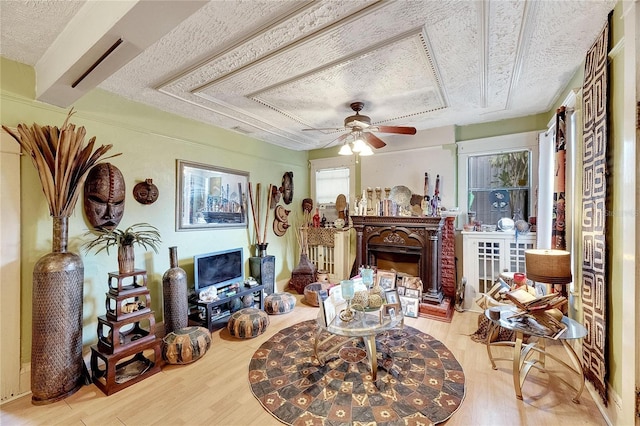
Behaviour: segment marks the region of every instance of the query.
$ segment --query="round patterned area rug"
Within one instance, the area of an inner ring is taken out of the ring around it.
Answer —
[[[379,334],[376,339],[379,369],[376,383],[372,382],[362,342],[344,339],[345,345],[321,367],[315,356],[313,347],[317,321],[309,320],[283,329],[262,345],[254,354],[249,366],[249,380],[253,394],[268,411],[283,423],[293,425],[337,425],[348,424],[415,425],[436,424],[447,420],[459,407],[465,395],[465,377],[461,366],[450,351],[440,341],[409,326]],[[321,340],[329,334],[323,332]]]

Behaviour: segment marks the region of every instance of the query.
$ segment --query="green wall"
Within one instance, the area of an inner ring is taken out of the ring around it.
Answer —
[[[281,185],[283,172],[293,171],[295,187],[293,203],[286,207],[294,211],[308,195],[308,161],[306,152],[289,150],[255,140],[243,135],[218,128],[129,101],[104,91],[94,90],[75,103],[72,122],[87,129],[87,137],[96,136],[96,144],[114,144],[110,153],[123,153],[109,161],[122,171],[127,188],[125,211],[119,227],[125,227],[137,222],[148,222],[159,228],[163,241],[159,255],[136,248],[136,268],[147,269],[152,302],[157,322],[162,321],[162,275],[170,267],[168,247],[177,245],[179,264],[193,280],[193,255],[235,247],[244,247],[246,258],[254,254],[253,246],[255,242],[251,218],[247,229],[175,231],[176,160],[181,159],[250,172],[250,182],[262,184],[265,201],[268,183]],[[35,168],[27,156],[21,159],[21,257],[21,309],[22,361],[30,361],[31,335],[31,295],[33,266],[38,259],[51,250],[52,222]],[[13,127],[20,123],[61,126],[69,110],[34,101],[35,77],[33,68],[2,58],[0,64],[1,78],[0,95],[2,124]],[[85,268],[83,344],[96,342],[97,316],[105,313],[105,293],[108,288],[108,273],[117,270],[116,253],[86,254],[80,246],[90,238],[83,235],[90,226],[84,216],[81,199],[69,221],[69,249],[81,255]],[[276,256],[276,279],[283,282],[290,277],[290,271],[296,266],[298,249],[295,235],[290,231],[279,239],[268,226],[268,253]],[[138,204],[132,196],[133,185],[150,177],[159,189],[160,197],[153,205]]]

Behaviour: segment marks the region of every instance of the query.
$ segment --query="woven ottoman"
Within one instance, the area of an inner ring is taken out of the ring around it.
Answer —
[[[291,312],[294,308],[296,304],[296,300],[295,296],[289,293],[274,293],[265,297],[264,306],[266,314],[274,315],[285,314]]]
[[[269,317],[264,311],[254,308],[244,308],[232,314],[227,324],[227,328],[231,336],[243,339],[248,339],[256,337],[262,334],[266,329],[269,324]]]
[[[168,334],[163,338],[162,355],[163,359],[169,364],[189,364],[199,359],[205,355],[211,344],[211,334],[207,328],[195,326],[190,326],[175,331]]]
[[[318,307],[320,303],[318,295],[318,291],[323,290],[328,290],[333,286],[329,283],[323,282],[312,283],[307,285],[304,289],[304,301],[309,305]]]

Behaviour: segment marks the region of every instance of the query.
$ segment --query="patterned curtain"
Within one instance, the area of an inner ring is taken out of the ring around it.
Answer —
[[[608,80],[607,70],[609,27],[607,23],[596,41],[588,52],[586,58],[583,87],[583,111],[584,115],[583,132],[583,177],[582,200],[582,273],[583,277],[582,292],[584,315],[584,324],[588,332],[583,343],[583,366],[586,379],[593,383],[601,396],[605,405],[607,404],[607,321],[606,248],[605,234],[606,218],[606,167]]]
[[[557,110],[556,117],[555,147],[554,174],[553,214],[552,221],[552,233],[551,248],[555,249],[566,250],[565,210],[566,202],[565,192],[566,190],[565,178],[566,170],[566,136],[565,107],[563,106]]]

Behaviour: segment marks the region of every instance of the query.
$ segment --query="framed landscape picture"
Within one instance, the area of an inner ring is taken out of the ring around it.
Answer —
[[[376,284],[380,286],[384,291],[392,290],[395,288],[396,276],[395,272],[382,270],[378,270],[376,276]]]

